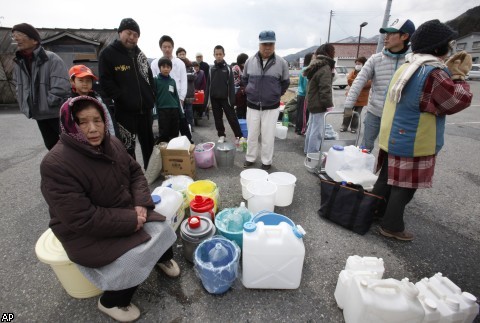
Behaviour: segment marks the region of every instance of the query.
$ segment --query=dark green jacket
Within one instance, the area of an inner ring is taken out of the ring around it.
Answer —
[[[332,89],[333,75],[332,71],[335,65],[335,61],[328,57],[322,55],[318,55],[305,70],[304,73],[308,80],[307,104],[308,110],[312,113],[319,113],[326,112],[328,108],[333,107]]]
[[[180,103],[175,80],[169,76],[167,77],[160,74],[154,78],[156,98],[156,109],[173,108],[179,108],[181,117],[183,114]]]

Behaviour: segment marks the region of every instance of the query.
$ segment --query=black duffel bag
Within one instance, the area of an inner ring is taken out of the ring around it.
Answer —
[[[364,191],[363,186],[350,183],[335,182],[321,179],[321,205],[318,213],[320,216],[329,220],[356,233],[363,235],[368,231],[373,221],[374,216],[380,209],[385,202],[384,198]]]

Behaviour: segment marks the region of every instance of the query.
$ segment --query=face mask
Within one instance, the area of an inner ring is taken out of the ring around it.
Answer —
[[[359,64],[360,65],[355,65],[355,69],[356,71],[360,71],[363,65]]]

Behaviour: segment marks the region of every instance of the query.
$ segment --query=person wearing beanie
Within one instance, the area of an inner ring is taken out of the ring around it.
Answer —
[[[455,54],[446,60],[450,51],[454,49],[454,40],[458,33],[438,20],[430,20],[419,26],[411,38],[411,45],[413,52],[406,56],[405,63],[395,72],[389,85],[381,122],[379,140],[380,150],[376,169],[381,171],[372,193],[386,198],[387,204],[379,215],[380,221],[379,233],[383,236],[405,241],[413,240],[413,234],[405,230],[404,217],[405,207],[412,199],[417,189],[431,188],[436,161],[436,156],[444,144],[445,119],[447,115],[455,114],[469,107],[473,97],[468,84],[464,80],[472,65],[472,57],[464,51]]]
[[[119,38],[109,45],[100,53],[99,62],[99,73],[100,85],[106,96],[114,102],[114,117],[117,121],[118,129],[117,137],[122,141],[128,153],[136,160],[135,148],[137,136],[141,147],[144,169],[147,169],[150,157],[153,151],[154,139],[152,126],[153,120],[152,114],[155,101],[155,93],[153,77],[147,58],[137,45],[140,34],[139,25],[131,18],[126,18],[121,20],[118,30]]]
[[[156,106],[158,117],[158,124],[159,140],[162,142],[168,142],[172,139],[178,136],[180,125],[180,119],[185,116],[180,103],[175,80],[170,75],[172,68],[172,61],[166,57],[161,57],[158,61],[158,68],[160,69],[160,73],[154,78],[156,91]]]
[[[59,123],[59,110],[62,103],[68,98],[70,91],[70,87],[66,64],[63,61],[58,55],[50,51],[45,50],[41,45],[41,38],[39,33],[32,25],[25,23],[14,25],[11,31],[12,39],[17,47],[14,59],[13,79],[16,86],[16,97],[20,110],[27,118],[36,120],[37,124],[42,136],[46,148],[50,150],[54,147],[58,140],[60,132]],[[35,80],[37,85],[31,84]]]
[[[131,18],[123,18],[118,29],[118,33],[120,33],[125,30],[130,30],[135,32],[139,35],[137,36],[140,37],[140,28],[137,22]]]
[[[233,76],[234,80],[235,92],[235,102],[236,106],[235,108],[238,119],[246,119],[246,108],[247,110],[246,100],[245,87],[242,81],[242,76],[245,63],[248,58],[248,54],[242,53],[237,56],[236,65],[232,67]]]
[[[363,139],[361,145],[370,151],[374,150],[374,143],[378,136],[385,98],[385,93],[391,78],[396,70],[404,63],[409,46],[410,39],[415,31],[415,26],[411,20],[395,19],[388,27],[380,28],[380,32],[384,37],[384,47],[382,51],[371,56],[363,66],[350,88],[344,104],[345,109],[352,110],[367,83],[371,80],[371,88],[367,106],[367,112],[365,117],[363,131],[364,129]]]

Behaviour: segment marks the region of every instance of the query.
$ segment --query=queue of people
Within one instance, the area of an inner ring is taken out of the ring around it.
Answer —
[[[118,29],[119,38],[101,52],[99,62],[99,78],[103,91],[115,104],[112,112],[92,87],[97,77],[87,66],[74,65],[69,70],[57,54],[44,50],[38,30],[26,23],[14,25],[11,36],[17,41],[15,78],[20,109],[27,117],[36,120],[48,152],[40,166],[42,193],[49,207],[50,227],[62,244],[67,254],[89,280],[104,291],[98,302],[99,310],[119,321],[131,321],[140,317],[140,311],[131,301],[137,288],[156,266],[172,278],[181,274],[174,258],[172,246],[176,239],[175,231],[164,222],[165,217],[153,211],[154,206],[142,168],[136,161],[135,144],[137,136],[142,150],[143,168],[147,169],[154,142],[152,109],[157,108],[160,141],[168,141],[182,133],[192,141],[193,117],[191,90],[204,89],[207,93],[206,101],[211,103],[219,142],[225,141],[224,112],[236,139],[242,136],[237,116],[246,116],[249,133],[244,168],[251,167],[260,159],[262,169],[269,170],[273,165],[275,132],[281,97],[290,85],[288,63],[275,53],[276,35],[272,30],[260,31],[258,52],[254,56],[239,55],[234,70],[224,61],[225,50],[220,44],[213,49],[215,65],[206,69],[202,53],[197,53],[194,63],[186,59],[186,49],[179,48],[173,57],[174,40],[166,34],[159,39],[159,46],[163,55],[150,63],[137,45],[141,28],[132,18],[124,18]],[[387,203],[381,214],[380,235],[410,242],[414,235],[406,230],[403,219],[405,208],[419,188],[431,188],[437,153],[442,149],[446,115],[457,113],[471,105],[472,95],[465,77],[472,64],[470,55],[460,52],[447,59],[457,32],[437,20],[428,21],[415,30],[414,22],[396,20],[390,27],[379,29],[385,36],[385,48],[368,59],[362,57],[356,58],[356,67],[349,77],[350,87],[344,109],[360,113],[363,106],[367,107],[363,144],[370,152],[378,135],[380,151],[377,166],[379,174],[372,193],[385,197]],[[304,119],[308,115],[304,153],[318,152],[321,148],[324,113],[333,107],[332,85],[335,65],[335,46],[327,43],[317,49],[301,74],[305,79],[298,93],[300,114],[296,123],[296,133],[304,134]],[[341,130],[356,132],[359,120],[346,114]],[[40,87],[31,86],[32,73],[43,81]],[[234,107],[240,90],[244,100],[236,113]]]

